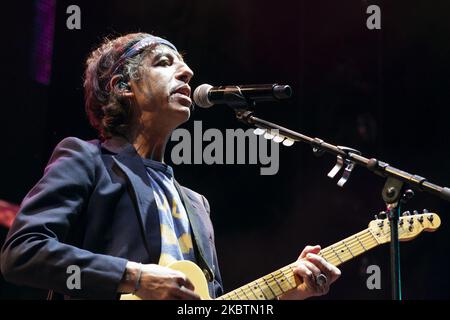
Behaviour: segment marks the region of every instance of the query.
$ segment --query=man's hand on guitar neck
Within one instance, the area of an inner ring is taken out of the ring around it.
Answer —
[[[341,274],[340,270],[335,266],[329,263],[324,259],[318,255],[321,249],[319,245],[314,246],[306,246],[300,255],[296,263],[296,267],[294,268],[294,272],[299,279],[300,283],[297,288],[286,293],[279,298],[283,300],[304,299],[314,296],[321,296],[329,292],[329,286],[339,278]],[[322,284],[317,282],[318,277],[325,279]]]
[[[147,300],[158,300],[163,299],[176,300],[180,299],[185,300],[201,299],[194,291],[194,286],[183,273],[175,270],[154,264],[140,264],[133,262],[128,262],[125,273],[119,285],[118,293],[132,293],[142,299]]]

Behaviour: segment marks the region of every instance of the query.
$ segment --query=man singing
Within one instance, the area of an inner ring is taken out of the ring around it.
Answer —
[[[98,299],[116,299],[123,293],[132,293],[143,299],[199,299],[193,285],[184,274],[166,267],[174,261],[187,260],[195,262],[203,271],[208,281],[210,297],[218,297],[223,293],[208,202],[203,196],[176,183],[172,168],[163,162],[166,144],[173,130],[189,119],[192,104],[190,83],[193,73],[173,44],[164,39],[144,33],[134,33],[106,41],[87,58],[85,74],[85,106],[90,122],[99,132],[100,140],[84,141],[70,136],[57,145],[41,179],[26,196],[2,249],[1,270],[6,279],[17,284],[46,289],[55,297]],[[340,271],[319,256],[320,246],[308,247],[303,250],[294,269],[299,281],[298,287],[281,295],[279,299],[302,299],[327,293],[330,285],[339,277]],[[69,267],[79,268],[81,277],[79,287],[70,289],[67,283]],[[317,278],[326,279],[318,283]]]

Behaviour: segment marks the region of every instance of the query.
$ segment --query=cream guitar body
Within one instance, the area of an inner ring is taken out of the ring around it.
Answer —
[[[195,288],[195,292],[200,296],[202,300],[211,300],[209,293],[207,281],[204,274],[200,268],[194,263],[190,261],[186,261],[177,261],[167,266],[174,270],[179,271],[185,274],[188,279],[194,284]],[[140,298],[134,295],[130,294],[121,294],[121,300],[141,300]]]
[[[382,244],[390,242],[390,228],[388,219],[377,219],[371,221],[368,228],[358,233],[321,250],[320,255],[331,264],[337,266],[358,256]],[[295,262],[267,275],[217,298],[219,300],[272,300],[297,287],[302,282],[294,273]],[[440,226],[441,221],[438,215],[434,213],[426,213],[422,214],[404,216],[400,217],[398,228],[399,240],[404,241],[409,241],[415,238],[423,231],[433,232]],[[188,261],[177,261],[167,267],[175,270],[183,272],[187,277],[195,286],[195,292],[204,300],[212,300],[209,294],[207,281],[201,269],[195,263]],[[130,294],[120,296],[122,300],[140,300],[140,298]]]

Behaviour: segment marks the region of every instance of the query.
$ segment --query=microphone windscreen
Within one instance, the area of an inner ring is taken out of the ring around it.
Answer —
[[[204,108],[208,108],[214,105],[212,104],[210,100],[209,102],[208,95],[209,91],[212,87],[211,85],[207,84],[203,84],[198,87],[195,90],[193,95],[193,99],[195,103],[198,107]]]

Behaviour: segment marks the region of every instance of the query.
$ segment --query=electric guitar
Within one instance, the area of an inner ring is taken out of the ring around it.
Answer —
[[[368,228],[343,240],[336,243],[321,250],[319,255],[332,264],[337,266],[358,256],[382,244],[390,242],[390,223],[388,219],[375,219],[370,222]],[[234,290],[217,298],[217,300],[272,300],[297,287],[302,282],[294,273],[295,262]],[[407,215],[400,217],[398,227],[399,241],[409,241],[415,238],[423,231],[432,232],[439,228],[441,222],[440,218],[437,214],[428,212],[423,214]],[[195,286],[195,291],[203,300],[211,300],[208,289],[207,281],[202,271],[197,265],[190,261],[177,261],[167,267],[183,272],[187,277]],[[121,300],[140,300],[140,298],[131,294],[125,294],[121,296]]]

